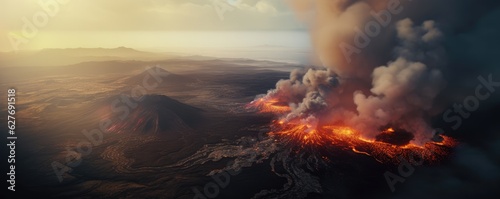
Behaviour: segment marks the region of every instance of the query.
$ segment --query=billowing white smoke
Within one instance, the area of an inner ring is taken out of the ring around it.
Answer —
[[[366,95],[359,91],[354,93],[354,101],[357,106],[358,117],[351,121],[356,127],[369,135],[376,135],[378,128],[389,124],[394,125],[414,133],[417,144],[432,138],[433,134],[432,130],[425,120],[427,111],[431,110],[434,99],[443,87],[444,81],[441,73],[435,65],[428,65],[438,63],[433,58],[439,57],[440,48],[435,46],[442,34],[436,28],[433,21],[425,21],[422,26],[415,27],[410,19],[406,19],[397,22],[397,35],[401,42],[401,46],[396,48],[399,57],[385,66],[381,66],[374,69],[372,75],[372,83],[373,87],[370,90],[371,94]],[[422,52],[421,49],[427,49]]]
[[[429,111],[432,107],[434,99],[444,87],[444,81],[439,68],[444,65],[443,59],[444,53],[440,45],[443,35],[434,21],[426,21],[421,24],[415,24],[408,18],[400,20],[380,31],[380,36],[373,38],[372,44],[360,49],[361,52],[347,59],[345,52],[339,45],[344,42],[351,43],[359,37],[357,25],[362,26],[372,19],[373,13],[382,13],[391,1],[387,0],[374,1],[370,0],[336,0],[300,1],[296,0],[291,3],[311,25],[311,32],[317,57],[323,68],[313,68],[306,70],[296,70],[292,72],[289,80],[281,80],[276,84],[276,89],[269,91],[266,97],[277,99],[281,102],[288,103],[292,111],[283,118],[289,121],[298,120],[314,123],[343,124],[353,127],[364,136],[372,139],[380,132],[381,128],[390,125],[414,133],[415,138],[412,142],[420,145],[430,140],[433,136],[432,130],[427,121]],[[396,15],[392,17],[393,21],[397,19]],[[381,67],[381,62],[388,63]]]

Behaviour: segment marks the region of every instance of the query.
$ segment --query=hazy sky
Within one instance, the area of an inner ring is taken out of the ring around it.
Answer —
[[[128,37],[119,37],[120,32],[171,32],[188,31],[192,32],[245,31],[290,31],[305,30],[304,26],[300,24],[284,0],[40,0],[40,2],[59,2],[57,7],[39,5],[39,0],[0,0],[0,33],[5,36],[0,37],[0,46],[2,51],[12,50],[12,39],[18,44],[19,49],[28,49],[50,47],[72,47],[84,43],[88,46],[100,47],[99,43],[122,39],[126,46]],[[30,26],[34,26],[39,31],[30,35],[23,31]],[[219,9],[229,8],[225,12],[220,11],[214,6],[214,1],[221,3],[215,5],[220,5]],[[99,35],[100,31],[105,34]]]

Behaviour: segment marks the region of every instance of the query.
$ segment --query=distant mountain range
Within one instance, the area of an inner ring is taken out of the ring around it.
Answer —
[[[156,77],[161,78],[161,80],[158,85],[159,87],[184,85],[195,82],[196,80],[188,77],[172,73],[161,68],[160,67],[154,66],[149,69],[150,71],[154,71]],[[142,85],[144,81],[144,77],[151,76],[150,72],[148,71],[144,71],[139,74],[126,78],[123,82],[124,84],[131,85]]]
[[[116,48],[77,48],[55,49],[45,49],[38,51],[32,51],[0,53],[0,67],[34,66],[59,66],[77,64],[82,62],[101,61],[127,61],[132,60],[145,61],[164,60],[176,57],[176,55],[172,53],[157,53],[141,51],[135,49],[123,47]]]

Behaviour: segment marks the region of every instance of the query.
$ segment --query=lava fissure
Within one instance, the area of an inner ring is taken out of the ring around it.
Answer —
[[[412,158],[416,156],[429,162],[433,162],[438,160],[447,155],[452,147],[456,145],[456,141],[449,137],[441,135],[441,142],[431,141],[422,145],[418,145],[410,142],[414,138],[412,134],[403,130],[390,127],[382,129],[378,135],[374,138],[368,138],[353,128],[346,125],[336,124],[326,124],[317,120],[297,119],[281,119],[273,121],[271,125],[272,129],[268,134],[282,145],[291,148],[295,150],[310,151],[317,153],[321,156],[329,157],[328,148],[333,147],[350,150],[355,153],[369,156],[382,163],[392,162],[397,163],[402,159],[399,157]],[[247,106],[257,109],[259,113],[271,113],[280,116],[286,115],[288,112],[285,106],[276,105],[280,103],[275,99],[263,97],[253,101]]]

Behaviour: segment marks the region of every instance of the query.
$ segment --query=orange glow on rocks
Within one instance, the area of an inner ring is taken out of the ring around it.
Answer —
[[[248,104],[247,108],[254,108],[258,109],[260,113],[285,113],[290,111],[291,110],[289,106],[287,105],[279,104],[279,101],[276,99],[267,99],[262,98],[255,100]]]
[[[327,150],[332,147],[349,150],[357,154],[361,154],[369,156],[382,163],[393,162],[399,162],[401,157],[417,157],[431,162],[438,160],[448,154],[451,148],[458,143],[450,137],[440,136],[444,139],[440,142],[428,142],[421,146],[412,143],[398,144],[391,143],[379,140],[375,138],[366,138],[359,132],[349,126],[341,125],[310,124],[306,120],[296,119],[289,121],[281,119],[273,122],[271,126],[273,130],[268,134],[276,139],[275,140],[299,149],[314,149]],[[261,98],[252,102],[248,105],[259,109],[259,113],[274,113],[277,115],[281,115],[290,111],[290,107],[277,105],[278,100],[265,100]],[[396,136],[399,132],[393,127],[381,130],[380,134],[388,136]]]

